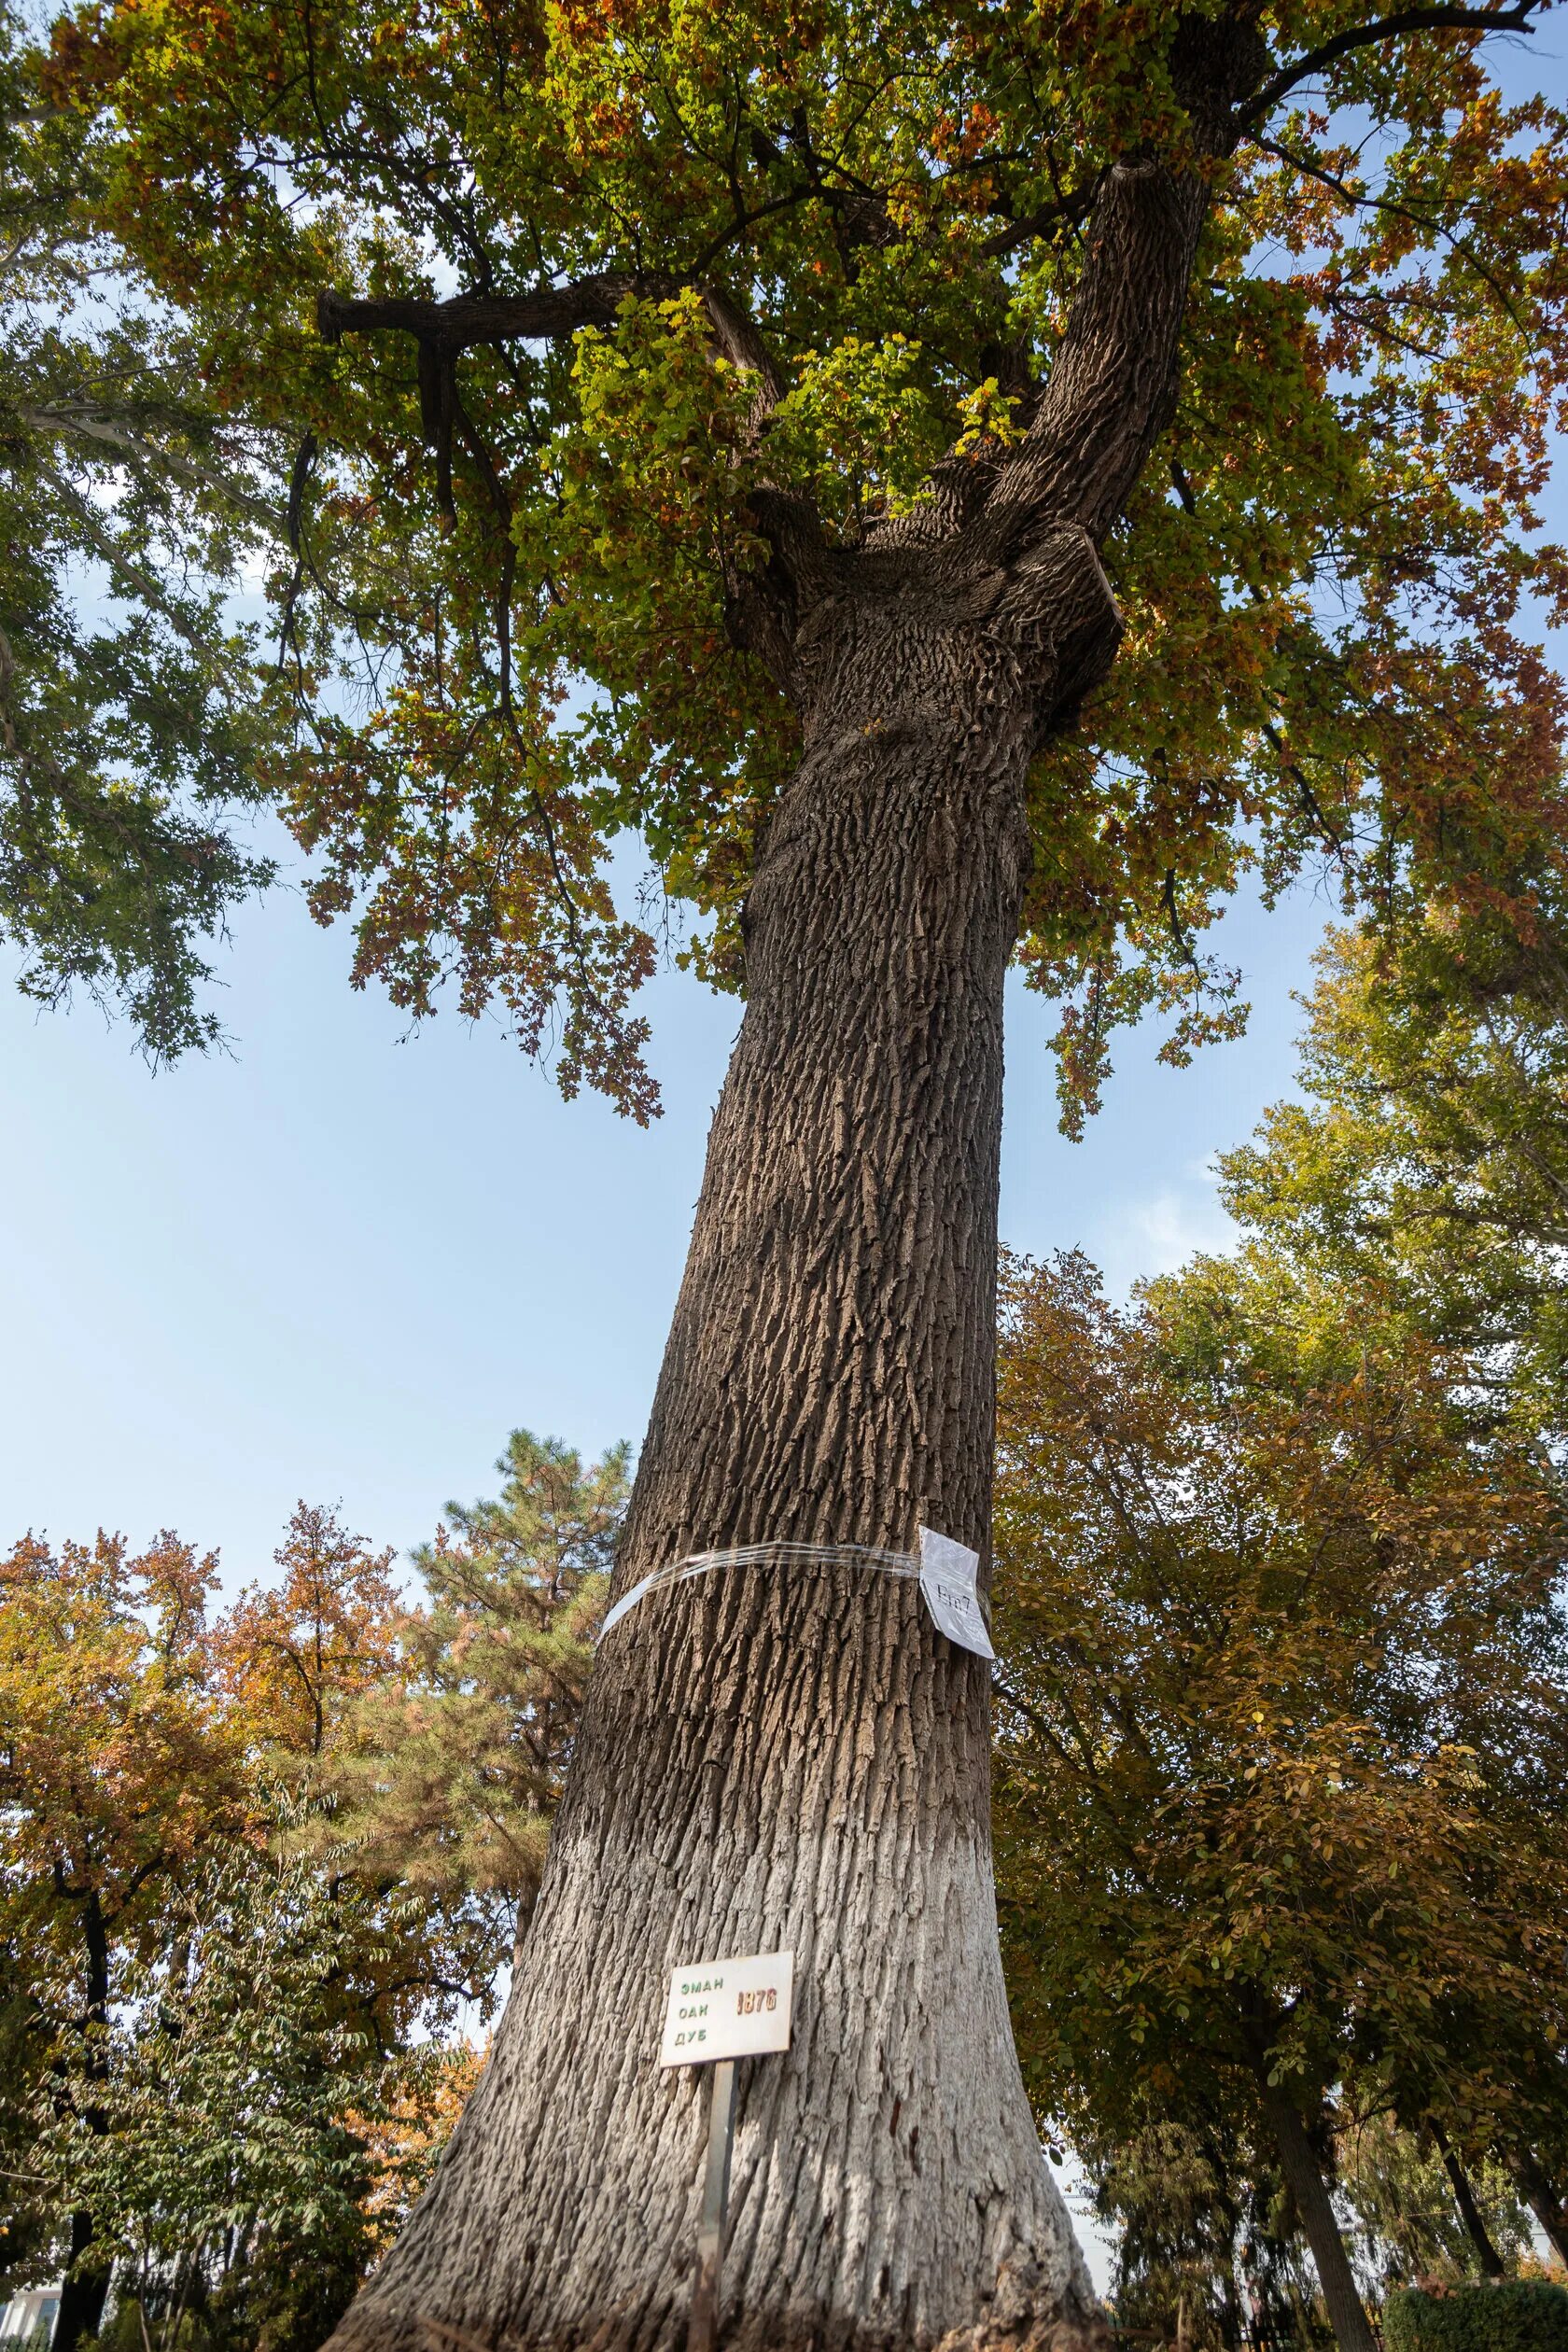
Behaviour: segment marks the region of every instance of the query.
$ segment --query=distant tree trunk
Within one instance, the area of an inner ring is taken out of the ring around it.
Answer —
[[[1506,2269],[1489,2233],[1466,2173],[1441,2127],[1434,2121],[1431,2125],[1435,2145],[1451,2185],[1460,2217],[1475,2248],[1483,2276],[1501,2279]]]
[[[70,2216],[69,2254],[55,2324],[51,2352],[74,2352],[82,2339],[97,2333],[109,2285],[111,2261],[97,2245],[91,2214],[78,2210]],[[109,1994],[109,1962],[107,1931],[98,1893],[91,1891],[83,1900],[82,1917],[86,2024],[91,2032],[106,2023]],[[90,2037],[83,2070],[90,2081],[103,2079],[105,2069],[103,2057]],[[84,2119],[91,2130],[102,2133],[105,2121],[100,2111],[90,2107]]]
[[[1377,2342],[1364,2307],[1318,2159],[1298,2107],[1282,2087],[1268,2082],[1265,2070],[1259,2069],[1260,2098],[1280,2154],[1281,2169],[1307,2237],[1339,2352],[1377,2352]]]
[[[1568,2269],[1568,2210],[1555,2185],[1532,2153],[1527,2153],[1513,2160],[1513,2171],[1527,2202],[1558,2258]]]
[[[1222,2337],[1228,2352],[1239,2352],[1246,2340],[1243,2301],[1239,2289],[1235,2255],[1235,2233],[1233,2228],[1221,2275],[1223,2307],[1221,2322]]]
[[[684,2343],[698,2206],[706,2087],[656,2065],[663,1991],[675,1963],[791,1946],[798,1963],[793,2048],[741,2069],[721,2342],[739,2352],[896,2352],[1002,2345],[1073,2352],[1105,2332],[1085,2265],[1043,2158],[1012,2046],[996,1932],[988,1819],[988,1673],[933,1631],[912,1582],[840,1568],[715,1573],[649,1597],[604,1640],[535,1914],[492,2059],[427,2195],[339,2333],[357,2352],[505,2346],[519,2352],[671,2352]],[[1110,664],[1120,624],[1096,553],[1170,409],[1177,332],[1208,194],[1203,179],[1141,160],[1105,175],[1081,289],[1034,420],[1017,450],[939,468],[930,500],[858,548],[828,545],[813,514],[775,494],[754,501],[775,561],[735,593],[735,627],[785,685],[802,721],[805,753],[762,838],[745,920],[748,1007],[712,1131],[702,1197],[617,1571],[619,1587],[696,1549],[769,1541],[912,1549],[920,1523],[988,1553],[1003,987],[1029,854],[1024,800],[1030,758]],[[1187,63],[1219,143],[1239,68],[1258,73],[1256,34],[1195,18]]]

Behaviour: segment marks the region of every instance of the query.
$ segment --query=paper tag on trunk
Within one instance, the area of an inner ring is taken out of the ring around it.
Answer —
[[[919,1581],[929,1612],[938,1630],[951,1641],[990,1660],[995,1657],[976,1592],[979,1554],[948,1537],[922,1527],[919,1531]]]

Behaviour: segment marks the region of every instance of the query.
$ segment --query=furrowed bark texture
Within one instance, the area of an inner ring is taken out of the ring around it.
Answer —
[[[448,2345],[538,2352],[668,2352],[686,2337],[707,2099],[700,2070],[658,2070],[663,1993],[677,1963],[792,1947],[798,1967],[792,2049],[741,2065],[721,2342],[739,2352],[975,2352],[987,2345],[1073,2352],[1105,2335],[1082,2258],[1041,2153],[1012,2045],[997,1943],[989,1843],[987,1671],[934,1633],[911,1582],[841,1567],[721,1571],[650,1595],[605,1638],[535,1917],[491,2063],[423,2204],[338,2334],[345,2352]],[[1141,164],[1108,174],[1092,225],[1085,287],[1025,443],[1005,458],[939,468],[929,502],[861,549],[828,548],[813,516],[785,496],[757,501],[776,562],[738,596],[736,631],[774,669],[803,719],[805,753],[762,842],[747,917],[748,1007],[714,1126],[692,1245],[618,1569],[619,1588],[694,1550],[770,1541],[912,1549],[921,1522],[988,1552],[1003,987],[1028,859],[1024,794],[1031,755],[1110,664],[1120,625],[1096,552],[1166,415],[1183,301],[1206,199],[1201,185]]]
[[[792,2050],[741,2067],[723,2341],[738,2346],[929,2346],[957,2329],[1066,2346],[1098,2333],[1092,2290],[1040,2149],[1009,2035],[989,1870],[987,1668],[934,1634],[913,1584],[862,1570],[748,1570],[651,1594],[605,1641],[546,1879],[495,2054],[426,2204],[343,2330],[351,2342],[511,2340],[524,2346],[664,2347],[684,2342],[704,2140],[704,2080],[656,2066],[664,1989],[678,1962],[792,1947],[798,1985]],[[1021,791],[1035,725],[1030,668],[1072,693],[1114,642],[1114,612],[1088,539],[1068,530],[1018,575],[992,574],[969,594],[970,617],[879,594],[827,599],[800,656],[814,679],[806,756],[773,819],[749,910],[749,1001],[710,1141],[707,1176],[623,1555],[622,1582],[699,1547],[781,1540],[912,1548],[921,1520],[984,1550],[987,1540],[1004,980],[1027,856]]]

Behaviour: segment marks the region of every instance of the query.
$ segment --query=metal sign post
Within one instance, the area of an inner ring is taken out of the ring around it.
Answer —
[[[706,2173],[697,2240],[697,2259],[689,2321],[688,2352],[715,2352],[721,2291],[721,2266],[733,2138],[735,2061],[725,2060],[714,2065],[711,2080]]]
[[[793,1953],[783,1953],[678,1967],[670,1981],[661,2052],[662,2066],[711,2065],[707,2142],[688,2336],[688,2352],[716,2352],[721,2312],[722,2259],[734,2129],[735,2059],[781,2051],[790,2046],[792,2012]]]

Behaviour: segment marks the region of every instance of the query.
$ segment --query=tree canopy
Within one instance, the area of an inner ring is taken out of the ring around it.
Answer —
[[[25,1536],[0,1564],[0,2275],[68,2274],[60,2323],[66,2345],[96,2331],[112,2261],[122,2310],[115,2343],[242,2352],[318,2343],[422,2188],[479,2068],[461,2021],[491,2011],[534,1887],[572,1732],[626,1485],[623,1449],[585,1470],[569,1448],[513,1433],[499,1500],[450,1508],[451,1527],[420,1552],[429,1605],[412,1603],[391,1563],[325,1508],[300,1504],[275,1554],[273,1574],[215,1613],[217,1563],[166,1532],[139,1556],[119,1535],[57,1545]]]
[[[392,13],[351,0],[270,7],[122,1],[61,17],[42,86],[93,142],[92,220],[154,296],[152,355],[177,358],[219,429],[247,434],[253,492],[273,514],[273,621],[296,734],[254,767],[315,859],[314,909],[356,920],[355,972],[420,1014],[450,977],[468,1010],[494,1003],[569,1090],[591,1082],[640,1118],[655,1105],[634,995],[665,935],[717,986],[742,985],[741,921],[755,850],[797,734],[768,649],[781,550],[934,536],[1020,459],[1085,262],[1085,227],[1107,170],[1155,152],[1202,154],[1214,198],[1184,317],[1180,398],[1105,556],[1126,626],[1120,660],[1075,732],[1040,755],[1029,797],[1036,852],[1020,953],[1033,981],[1058,1000],[1069,1109],[1093,1098],[1114,1022],[1163,1002],[1173,1057],[1240,1018],[1234,980],[1197,949],[1213,904],[1251,865],[1270,893],[1306,861],[1327,859],[1347,899],[1523,907],[1522,861],[1557,858],[1559,688],[1531,637],[1568,579],[1535,514],[1564,387],[1563,117],[1542,99],[1508,104],[1487,68],[1483,36],[1532,28],[1533,2],[1366,14],[1337,0],[1252,10],[1252,66],[1225,124],[1200,119],[1191,64],[1207,16],[1169,5],[861,6],[427,0]],[[638,836],[658,887],[637,903],[615,860]]]
[[[18,10],[0,8],[0,935],[17,951],[21,989],[42,1003],[60,1003],[77,990],[126,1014],[147,1054],[162,1058],[216,1042],[221,1029],[208,994],[214,941],[237,902],[273,878],[276,863],[255,835],[255,815],[268,799],[264,755],[287,736],[287,701],[231,598],[282,516],[270,509],[265,433],[236,412],[221,412],[203,388],[201,345],[137,275],[101,218],[103,144],[91,115],[46,103],[38,86],[38,58]]]
[[[1475,1411],[1503,1414],[1561,1441],[1567,1412],[1561,1251],[1568,1232],[1568,1068],[1564,1062],[1568,978],[1560,898],[1540,890],[1523,938],[1491,918],[1451,923],[1438,916],[1407,927],[1395,946],[1368,929],[1338,931],[1323,945],[1298,1060],[1298,1097],[1273,1106],[1253,1141],[1222,1156],[1223,1196],[1242,1223],[1250,1248],[1312,1282],[1378,1280],[1392,1311],[1463,1359]]]
[[[1258,1259],[1199,1261],[1120,1315],[1082,1259],[1014,1271],[1003,1334],[997,1525],[1003,1736],[999,1807],[1000,1881],[1020,2038],[1043,2110],[1113,2149],[1166,2121],[1230,2153],[1272,2139],[1323,2273],[1325,2251],[1292,2158],[1326,2151],[1326,2101],[1349,2079],[1368,2105],[1482,2156],[1555,2147],[1563,2109],[1561,1919],[1568,1848],[1563,1810],[1564,1694],[1561,1494],[1544,1449],[1502,1421],[1480,1432],[1464,1408],[1463,1368],[1383,1311],[1376,1291],[1282,1279]]]

